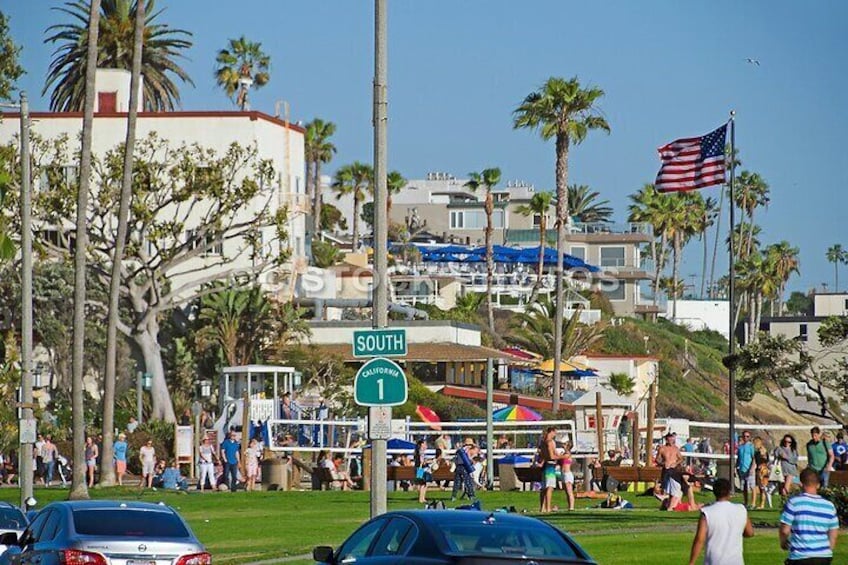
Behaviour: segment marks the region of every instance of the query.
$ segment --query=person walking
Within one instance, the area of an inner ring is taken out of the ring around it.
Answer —
[[[780,490],[781,496],[788,496],[792,489],[793,481],[798,475],[797,465],[799,457],[797,447],[797,442],[792,434],[786,434],[782,439],[780,445],[774,450],[775,464],[779,464],[782,476],[784,477]]]
[[[94,438],[90,436],[86,438],[85,449],[85,458],[88,481],[88,487],[91,488],[94,486],[95,478],[95,473],[97,465],[97,460],[99,456],[99,451],[98,447],[94,442]]]
[[[261,455],[261,450],[256,439],[255,438],[250,440],[246,453],[245,471],[246,477],[246,490],[251,491],[255,489],[255,484],[259,471],[259,459]]]
[[[818,474],[822,488],[828,488],[829,476],[834,460],[834,455],[830,444],[825,440],[819,427],[815,426],[810,430],[811,439],[806,445],[808,468],[813,468]]]
[[[574,482],[575,482],[574,474],[571,469],[573,462],[571,451],[571,444],[567,443],[563,453],[559,461],[561,477],[566,493],[567,502],[569,511],[573,511],[575,507]]]
[[[751,442],[751,436],[750,432],[745,431],[742,435],[737,448],[736,470],[743,493],[744,503],[747,509],[752,509],[749,498],[755,487],[754,466],[754,448]]]
[[[224,480],[229,482],[229,488],[232,493],[236,490],[238,482],[238,469],[241,462],[241,457],[240,452],[241,448],[240,443],[235,440],[235,432],[231,431],[221,445],[220,454],[224,467]]]
[[[123,478],[127,469],[127,457],[128,445],[126,441],[126,435],[123,433],[119,433],[117,441],[113,445],[113,459],[115,467],[117,482],[119,486],[123,486]]]
[[[758,509],[764,509],[768,498],[769,506],[771,508],[771,502],[768,496],[768,487],[770,471],[769,468],[769,455],[762,439],[757,435],[753,440],[752,444],[754,449],[754,468],[753,472],[755,479],[755,486],[753,490],[752,506]]]
[[[786,565],[828,565],[832,563],[833,551],[836,545],[839,525],[835,505],[817,494],[820,483],[819,472],[808,466],[800,474],[802,493],[788,500],[780,517],[779,539],[781,549],[789,551]]]
[[[198,489],[203,492],[205,488],[207,480],[208,480],[212,490],[216,490],[215,465],[214,467],[215,457],[215,450],[209,437],[204,437],[198,450],[199,456],[199,476]]]
[[[706,545],[704,565],[743,565],[743,537],[751,537],[755,534],[745,506],[730,501],[731,483],[728,479],[720,478],[713,483],[713,492],[717,502],[701,508],[701,513],[690,553],[689,565],[694,565]]]
[[[148,439],[144,446],[139,449],[139,458],[142,470],[142,479],[140,485],[142,487],[152,488],[153,484],[153,479],[155,472],[157,459],[155,449],[152,440]]]
[[[45,486],[49,487],[53,479],[58,453],[56,446],[52,441],[52,436],[47,435],[40,449],[41,458],[44,470],[43,481]]]
[[[467,496],[471,500],[476,498],[474,483],[472,477],[474,466],[472,459],[476,447],[472,439],[469,438],[465,440],[465,444],[456,450],[455,459],[454,458],[455,471],[452,491],[451,502],[455,501],[458,492],[462,488],[464,496]]]
[[[413,456],[413,463],[416,470],[415,483],[418,489],[418,502],[422,504],[426,503],[427,484],[432,478],[429,466],[431,461],[427,459],[426,454],[428,446],[426,440],[420,438],[416,443],[415,450]]]

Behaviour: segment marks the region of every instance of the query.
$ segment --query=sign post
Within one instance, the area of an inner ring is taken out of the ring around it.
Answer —
[[[386,507],[386,478],[385,443],[391,436],[392,406],[401,405],[407,401],[408,393],[408,385],[404,369],[386,356],[405,356],[407,352],[405,329],[374,329],[354,332],[353,353],[355,357],[372,357],[357,371],[354,382],[354,399],[357,405],[369,407],[368,424],[368,437],[371,442],[370,481],[372,509],[377,508],[383,512],[372,512],[372,516],[384,512]]]

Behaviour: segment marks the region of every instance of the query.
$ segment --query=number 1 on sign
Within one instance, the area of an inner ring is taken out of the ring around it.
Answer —
[[[378,399],[383,401],[384,397],[384,390],[383,379],[379,379],[377,380],[378,390]]]

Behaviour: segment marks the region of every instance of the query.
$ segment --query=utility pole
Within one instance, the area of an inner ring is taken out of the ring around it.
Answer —
[[[21,163],[21,227],[22,311],[21,400],[22,406],[20,428],[19,474],[21,501],[21,507],[26,508],[25,502],[33,493],[33,463],[32,451],[35,440],[35,428],[33,418],[32,346],[33,336],[33,295],[31,208],[31,168],[30,145],[30,120],[27,96],[25,92],[20,93]]]
[[[375,192],[374,197],[374,235],[373,239],[374,259],[374,282],[372,302],[372,326],[375,329],[388,327],[388,291],[387,268],[388,239],[387,234],[388,223],[387,212],[387,0],[375,0],[375,35],[373,97],[374,157]],[[387,511],[386,446],[386,439],[372,439],[372,448],[370,516],[375,517]],[[379,408],[371,407],[369,411],[369,419]]]

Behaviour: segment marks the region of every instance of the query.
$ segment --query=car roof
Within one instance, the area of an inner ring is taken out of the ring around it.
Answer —
[[[172,513],[175,512],[171,507],[164,504],[132,501],[120,500],[79,500],[77,501],[59,501],[49,504],[48,507],[61,507],[73,510],[133,509],[140,510],[156,511]]]
[[[513,513],[486,511],[445,509],[447,510],[404,510],[389,512],[383,516],[399,515],[409,517],[431,525],[448,520],[453,523],[468,523],[481,522],[487,519],[492,518],[497,523],[520,526],[536,525],[542,527],[553,527],[545,522],[538,519]]]

